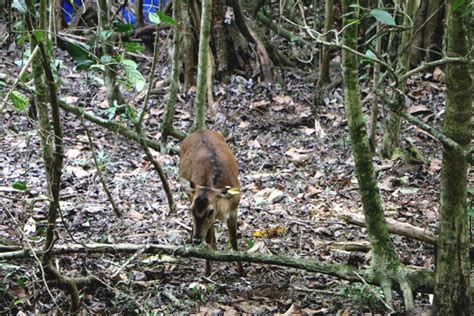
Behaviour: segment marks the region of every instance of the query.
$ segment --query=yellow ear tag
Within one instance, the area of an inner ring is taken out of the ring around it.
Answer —
[[[225,193],[232,195],[236,195],[240,194],[240,189],[236,187],[232,188],[231,188]]]

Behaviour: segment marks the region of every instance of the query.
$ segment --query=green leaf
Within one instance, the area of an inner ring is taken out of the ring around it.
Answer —
[[[89,51],[89,46],[83,44],[69,43],[71,42],[67,43],[66,44],[66,48],[69,54],[76,62],[76,69],[79,70],[87,69],[92,66],[95,62],[92,55]]]
[[[457,12],[466,2],[466,0],[455,0],[453,4],[452,3],[452,8],[453,12]]]
[[[12,185],[13,188],[18,190],[25,191],[27,189],[27,185],[25,181],[15,181]]]
[[[27,107],[29,103],[29,98],[20,92],[15,90],[16,91],[12,91],[12,93],[10,95],[11,100],[15,109],[21,112],[23,112]]]
[[[101,62],[105,64],[111,63],[113,60],[112,56],[108,55],[102,55],[100,58]]]
[[[17,10],[19,13],[24,14],[27,12],[27,7],[25,1],[26,0],[14,0],[12,4],[12,8]]]
[[[127,114],[130,120],[134,123],[138,122],[137,121],[137,115],[136,111],[134,107],[128,104],[126,104],[126,106]]]
[[[373,51],[369,50],[367,50],[365,54],[366,57],[371,60],[376,60],[377,58],[377,57]]]
[[[118,24],[114,29],[116,32],[121,33],[130,33],[133,29],[133,25],[131,24],[124,24],[120,23],[122,24]]]
[[[46,32],[42,31],[36,30],[38,31],[34,31],[34,34],[36,41],[41,42],[39,41],[44,41],[46,37],[45,38],[45,33]]]
[[[468,187],[467,189],[467,193],[470,194],[474,195],[474,187]]]
[[[158,25],[158,24],[163,23],[170,25],[176,25],[176,21],[174,19],[167,15],[159,11],[157,11],[150,14],[149,15],[150,22],[151,22]]]
[[[390,26],[396,26],[396,24],[395,20],[392,16],[391,14],[386,11],[379,9],[374,9],[370,11],[370,15],[372,16],[379,21]]]
[[[146,82],[144,77],[142,75],[137,69],[137,65],[134,61],[126,59],[121,61],[120,62],[124,69],[127,77],[127,80],[131,82],[135,87],[135,88],[138,92],[142,91],[145,86]]]
[[[138,43],[132,42],[125,42],[123,43],[124,49],[128,52],[135,53],[139,52],[143,52],[145,49],[146,48],[142,45]]]

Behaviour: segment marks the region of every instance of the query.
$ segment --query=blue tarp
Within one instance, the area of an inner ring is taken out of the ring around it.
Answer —
[[[64,19],[68,25],[70,24],[75,13],[75,9],[74,7],[78,8],[82,6],[82,0],[62,0],[62,7]],[[162,6],[166,5],[167,0],[143,0],[143,9],[145,21],[147,24],[149,21],[149,14],[159,10],[161,2]],[[126,23],[133,24],[137,23],[132,9],[134,5],[134,0],[130,0],[128,6],[122,5],[118,11],[118,16]]]

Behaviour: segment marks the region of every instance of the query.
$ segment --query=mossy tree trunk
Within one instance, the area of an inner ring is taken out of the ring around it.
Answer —
[[[443,150],[443,155],[441,175],[441,197],[439,215],[439,233],[438,252],[436,266],[436,285],[435,292],[437,311],[437,315],[472,315],[470,306],[469,263],[469,249],[467,203],[467,173],[468,163],[465,158],[455,151],[445,146]],[[446,67],[446,79],[447,89],[446,110],[443,128],[443,132],[452,139],[468,150],[472,137],[472,95],[469,67],[465,64],[458,64],[448,63]],[[451,57],[463,57],[469,54],[470,45],[468,39],[467,25],[463,25],[464,18],[462,16],[466,9],[468,2],[457,8],[454,4],[460,2],[455,0],[447,0],[446,39],[446,56]]]
[[[410,47],[410,43],[412,39],[414,25],[413,22],[417,8],[418,8],[419,0],[407,0],[404,10],[403,26],[405,30],[402,33],[401,39],[398,44],[398,55],[396,71],[397,75],[402,75],[408,71],[410,66],[410,58],[411,54]],[[381,151],[382,156],[386,158],[391,158],[393,154],[394,149],[399,146],[401,121],[400,117],[390,112],[385,121],[384,136]],[[392,98],[398,105],[396,110],[401,111],[405,106],[404,94],[406,89],[406,80],[396,82],[396,88],[394,91]]]
[[[394,250],[394,246],[390,238],[379,191],[376,180],[368,138],[366,124],[362,110],[360,95],[360,88],[358,80],[358,57],[344,49],[342,55],[344,98],[352,150],[354,158],[357,178],[362,201],[362,205],[367,226],[368,236],[373,252],[371,266],[372,271],[379,280],[384,293],[387,304],[392,305],[392,286],[397,282],[402,292],[407,310],[414,307],[412,291],[406,277],[406,272]],[[357,50],[358,27],[354,20],[359,20],[358,8],[350,6],[355,2],[348,0],[342,0],[345,31],[343,35],[343,43],[352,49]]]

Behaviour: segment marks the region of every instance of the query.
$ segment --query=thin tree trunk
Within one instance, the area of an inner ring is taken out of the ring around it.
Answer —
[[[184,1],[182,8],[181,14],[183,22],[183,27],[182,48],[183,54],[182,54],[184,73],[184,87],[187,92],[195,83],[195,75],[194,77],[195,68],[194,40],[193,33],[191,29],[191,21],[189,13],[190,7],[189,1]]]
[[[202,9],[199,44],[198,66],[197,85],[196,97],[194,107],[195,105],[195,115],[192,130],[202,130],[206,128],[205,120],[206,118],[206,99],[207,85],[212,83],[207,83],[208,77],[207,78],[208,66],[209,43],[210,33],[212,0],[203,0],[202,5]]]
[[[403,26],[405,30],[402,34],[401,40],[399,44],[397,68],[396,70],[398,75],[405,73],[409,70],[411,52],[409,47],[413,32],[414,27],[413,22],[418,5],[418,0],[408,0],[405,10],[403,22]],[[399,146],[401,121],[400,117],[389,112],[387,119],[385,121],[385,132],[382,145],[381,153],[383,157],[388,158],[392,157],[394,149]],[[396,91],[393,97],[398,104],[398,110],[403,110],[405,106],[404,94],[406,89],[406,80],[398,82]]]
[[[139,28],[144,26],[144,22],[143,5],[143,0],[135,0],[135,6],[136,24],[138,28],[139,26]]]
[[[174,0],[173,5],[173,16],[176,22],[174,29],[173,48],[174,48],[172,66],[170,78],[170,91],[168,101],[166,105],[163,121],[161,125],[162,137],[162,141],[166,143],[167,136],[172,135],[174,136],[179,132],[173,129],[173,118],[174,116],[179,86],[179,61],[181,36],[183,27],[183,22],[181,18],[182,6],[182,0]]]
[[[376,134],[378,117],[379,111],[378,112],[379,104],[379,100],[378,96],[374,92],[371,106],[371,110],[369,128],[368,136],[369,140],[370,149],[373,154],[376,152],[376,145],[375,138]],[[378,63],[374,63],[373,70],[373,90],[377,92],[380,88],[380,79],[381,65]],[[381,54],[382,44],[382,40],[380,36],[375,39],[375,49],[377,54]],[[377,21],[376,32],[378,35],[382,28],[380,23]],[[378,1],[378,6],[381,7],[383,6],[383,1]]]
[[[327,85],[330,81],[329,65],[330,63],[330,47],[326,46],[327,45],[322,45],[321,51],[320,62],[320,72],[319,76],[318,85],[320,87]],[[333,11],[333,0],[326,0],[325,5],[325,12],[324,31],[325,35],[324,37],[324,41],[329,42],[331,39],[331,33],[329,32],[332,28],[334,14]]]
[[[470,301],[469,256],[469,249],[467,205],[467,172],[468,164],[466,159],[453,150],[445,146],[443,150],[443,155],[441,175],[441,197],[439,215],[439,232],[438,252],[436,266],[436,286],[435,291],[437,315],[471,315]],[[446,110],[443,130],[446,135],[468,150],[472,137],[472,128],[471,124],[472,114],[471,78],[469,72],[469,67],[465,64],[455,64],[449,63],[446,67],[446,79],[447,89]],[[466,39],[468,31],[462,16],[466,9],[468,2],[455,9],[456,0],[447,0],[446,34],[446,56],[462,57],[468,55],[470,48]]]

